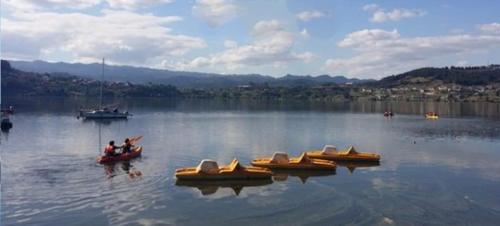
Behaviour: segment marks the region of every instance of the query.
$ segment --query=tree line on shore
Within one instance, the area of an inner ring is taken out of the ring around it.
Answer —
[[[489,65],[491,66],[469,67],[423,68],[393,76],[386,77],[378,81],[360,84],[345,84],[327,83],[311,85],[307,84],[298,84],[294,86],[275,86],[265,83],[249,83],[227,88],[179,88],[173,85],[146,83],[148,84],[135,84],[128,82],[119,82],[103,81],[103,95],[117,97],[158,97],[181,98],[210,98],[233,99],[265,99],[282,100],[293,99],[339,101],[346,101],[363,99],[374,100],[391,99],[391,89],[398,90],[414,90],[418,87],[441,86],[445,85],[487,87],[494,90],[489,95],[500,96],[500,65]],[[101,81],[62,73],[37,73],[21,71],[11,67],[8,61],[2,60],[2,95],[17,96],[99,96]],[[474,98],[478,101],[500,100],[500,98]],[[436,97],[422,93],[418,100]],[[453,100],[467,100],[471,98],[457,98]],[[399,97],[408,98],[400,93]],[[439,95],[441,101],[443,95]],[[469,95],[476,95],[474,92]]]

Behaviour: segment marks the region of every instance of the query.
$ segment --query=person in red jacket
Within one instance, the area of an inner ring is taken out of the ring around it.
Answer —
[[[121,154],[115,152],[115,150],[121,148],[114,145],[115,143],[114,141],[110,141],[108,145],[105,147],[105,151],[104,151],[106,156],[116,156]]]

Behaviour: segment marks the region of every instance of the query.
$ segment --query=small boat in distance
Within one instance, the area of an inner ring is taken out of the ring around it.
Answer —
[[[1,120],[1,124],[0,126],[2,131],[7,132],[13,127],[13,123],[12,123],[7,115],[3,115],[2,113]]]
[[[394,113],[391,111],[385,111],[384,113],[384,117],[390,117],[394,116]]]
[[[14,110],[13,106],[9,106],[9,108],[5,109],[1,109],[1,113],[13,115],[11,114],[14,114]]]
[[[100,83],[100,93],[99,106],[97,109],[85,110],[80,110],[78,115],[77,118],[90,119],[126,119],[130,116],[133,116],[128,111],[120,112],[117,107],[113,109],[115,110],[111,110],[105,107],[103,109],[103,88],[104,70],[105,62],[103,58],[102,63],[102,77]]]
[[[11,105],[8,109],[0,110],[0,127],[2,132],[7,132],[13,127],[13,123],[10,120],[9,115],[13,114],[14,112],[14,110],[12,106]],[[1,96],[0,98],[0,107],[1,105]]]
[[[426,119],[438,119],[439,117],[439,115],[437,113],[433,112],[427,112],[425,115]]]

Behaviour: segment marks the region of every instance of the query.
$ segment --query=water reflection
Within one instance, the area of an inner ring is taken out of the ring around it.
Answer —
[[[336,174],[336,170],[277,170],[273,169],[273,179],[276,181],[285,181],[290,177],[298,177],[303,184],[305,184],[310,177],[317,177],[332,176]]]
[[[471,118],[458,116],[468,115],[497,114],[489,105],[457,103],[405,103],[391,106],[397,116],[387,121],[378,110],[385,111],[384,103],[314,103],[290,104],[279,102],[260,103],[256,102],[182,101],[159,100],[126,102],[135,116],[127,121],[114,121],[109,124],[76,121],[75,114],[80,105],[67,100],[45,101],[33,106],[21,103],[15,118],[16,128],[10,131],[7,141],[3,133],[0,150],[2,157],[2,223],[9,225],[137,225],[141,222],[172,225],[269,225],[279,221],[282,225],[302,224],[307,225],[353,224],[376,225],[381,222],[392,222],[397,225],[426,224],[456,225],[461,224],[495,225],[500,217],[500,168],[498,147],[500,143],[500,121],[495,118]],[[210,158],[220,162],[228,162],[235,156],[245,162],[274,150],[289,150],[291,155],[298,155],[300,151],[322,146],[326,143],[334,143],[341,147],[354,144],[361,150],[380,153],[383,157],[380,167],[338,162],[336,175],[317,175],[323,172],[285,172],[262,185],[228,182],[221,184],[192,184],[188,187],[174,185],[173,171],[180,166],[197,164],[199,159]],[[131,133],[144,135],[143,144],[147,150],[141,159],[109,166],[96,163],[95,158],[102,150],[107,140],[128,137]],[[450,115],[434,122],[427,121],[419,113],[421,107],[444,114],[449,104]],[[99,144],[98,130],[102,130],[103,145]],[[130,178],[130,172],[140,171],[140,176]],[[396,109],[409,112],[414,115],[399,114]]]
[[[81,119],[83,123],[90,123],[106,125],[110,125],[114,122],[124,122],[128,121],[128,118],[122,118],[104,119],[90,119],[84,118],[86,119]]]
[[[421,126],[412,126],[409,130],[415,133],[415,137],[424,137],[432,139],[450,137],[454,139],[459,139],[465,137],[476,137],[483,138],[496,139],[500,137],[500,127],[494,124],[483,124],[471,119],[467,120],[462,120],[461,123],[455,123],[455,122],[443,119],[440,119],[439,122],[430,121],[428,122],[423,122]]]
[[[127,173],[131,179],[142,176],[142,172],[136,169],[130,162],[131,161],[121,161],[123,162],[101,164],[104,166],[105,173],[110,179],[122,173],[123,171],[126,175]],[[120,172],[119,168],[120,169],[122,170]]]
[[[423,115],[427,112],[431,111],[445,117],[478,116],[496,118],[500,118],[500,103],[474,102],[378,102],[374,101],[354,102],[334,102],[312,101],[298,101],[290,100],[286,101],[246,100],[210,100],[188,99],[148,98],[107,98],[104,102],[115,103],[121,103],[120,108],[130,109],[128,110],[137,114],[145,112],[171,111],[190,112],[237,111],[306,111],[329,112],[347,112],[378,113],[382,114],[386,111],[390,110],[398,116],[402,114]],[[27,113],[40,112],[49,112],[52,114],[68,114],[75,115],[82,106],[96,106],[98,102],[97,98],[68,98],[46,97],[32,98],[6,97],[4,101],[8,105],[14,105],[19,112]]]
[[[376,167],[380,166],[380,163],[378,162],[362,162],[344,161],[336,161],[337,165],[337,166],[346,167],[349,171],[352,175],[353,174],[356,168],[365,168]]]
[[[5,141],[8,141],[9,137],[9,131],[11,130],[5,130],[5,132],[2,128],[0,136],[0,145],[2,141],[2,139],[5,139]]]
[[[239,196],[244,187],[256,187],[268,185],[272,184],[274,182],[270,179],[263,179],[259,180],[205,180],[199,181],[181,180],[177,180],[175,183],[176,186],[187,187],[192,187],[198,189],[203,196],[215,194],[219,188],[231,188],[234,192],[236,196]]]

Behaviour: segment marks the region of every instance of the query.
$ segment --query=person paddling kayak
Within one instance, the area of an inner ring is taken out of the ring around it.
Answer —
[[[129,138],[126,138],[123,145],[121,146],[122,150],[122,154],[129,153],[132,151],[133,144],[131,142]]]
[[[115,150],[120,148],[120,147],[113,145],[116,143],[113,141],[114,140],[110,141],[108,145],[105,148],[105,155],[108,156],[116,156],[121,154],[115,152]]]

